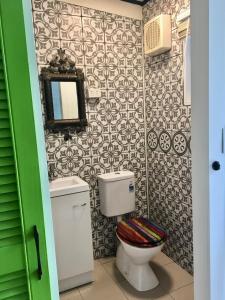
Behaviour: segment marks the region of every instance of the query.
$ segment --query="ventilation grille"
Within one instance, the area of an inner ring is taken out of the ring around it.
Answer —
[[[156,55],[160,54],[167,51],[171,49],[171,24],[170,15],[161,15],[157,17],[156,17],[148,22],[149,23],[145,24],[144,30],[145,50],[145,54],[149,54],[153,56]]]
[[[146,30],[146,40],[147,48],[150,50],[157,48],[160,43],[160,24],[158,19],[155,21],[150,23]]]

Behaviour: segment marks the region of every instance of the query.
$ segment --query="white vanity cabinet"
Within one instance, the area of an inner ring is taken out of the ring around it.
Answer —
[[[58,179],[50,183],[50,188],[52,204],[53,220],[55,242],[59,287],[60,291],[64,291],[89,282],[93,281],[93,251],[92,240],[91,221],[90,206],[89,185],[78,177],[65,177],[67,178]]]

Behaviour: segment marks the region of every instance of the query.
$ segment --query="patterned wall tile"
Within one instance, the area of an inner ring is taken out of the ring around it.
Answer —
[[[65,49],[65,53],[70,57],[70,59],[76,62],[76,66],[80,68],[83,68],[85,64],[85,60],[84,53],[85,51],[83,43],[79,41],[75,40],[61,40],[60,43],[60,47],[64,49]]]
[[[88,124],[86,131],[78,134],[72,134],[72,140],[65,141],[62,134],[55,134],[45,131],[49,173],[52,178],[75,175],[79,176],[89,183],[90,189],[92,224],[92,233],[95,258],[115,254],[116,246],[115,230],[116,224],[116,218],[105,218],[100,212],[100,203],[97,179],[97,174],[120,170],[129,170],[134,171],[136,180],[136,214],[147,216],[146,174],[144,115],[144,109],[142,59],[142,21],[132,19],[87,8],[51,0],[33,0],[33,10],[38,66],[39,72],[42,66],[46,65],[55,53],[57,48],[62,47],[75,63],[85,71],[85,86],[100,88],[102,97],[98,103],[94,105],[87,102],[86,105]]]
[[[35,11],[33,12],[34,24],[35,36],[41,38],[55,39],[59,39],[59,35],[60,21],[57,17],[54,12],[48,13],[40,11]]]
[[[58,17],[60,20],[60,39],[65,40],[70,40],[68,41],[74,40],[79,41],[83,39],[82,20],[83,19],[79,16],[70,16],[61,14],[60,17]]]
[[[106,65],[105,44],[106,43],[98,43],[88,42],[84,42],[84,47],[85,65],[88,66],[94,66],[99,67],[104,66]]]
[[[82,11],[82,16],[87,17],[91,17],[97,19],[102,19],[104,17],[105,13],[105,12],[98,10],[93,9],[84,7],[81,7]]]
[[[84,41],[100,42],[104,42],[104,23],[102,19],[85,17],[82,17],[82,21],[83,35]]]
[[[144,76],[145,80],[146,96],[145,100],[146,106],[147,145],[148,175],[150,217],[166,229],[168,234],[168,240],[163,251],[189,272],[193,272],[192,217],[191,180],[191,147],[190,143],[191,139],[191,110],[190,106],[184,106],[183,97],[184,88],[183,75],[183,42],[178,39],[177,32],[176,16],[182,8],[187,6],[189,1],[183,0],[151,0],[143,7],[143,17],[144,23],[161,13],[171,14],[172,23],[172,49],[167,53],[153,57],[145,56],[145,72]]]
[[[59,3],[57,1],[53,0],[32,0],[33,8],[34,11],[38,11],[53,12],[53,13],[57,11],[58,11],[59,7]]]
[[[60,2],[59,5],[60,3],[60,13],[63,14],[68,15],[81,16],[82,12],[81,7],[79,6],[74,5],[70,5],[64,2]]]
[[[36,46],[37,60],[38,64],[40,65],[44,65],[48,64],[48,61],[50,61],[52,57],[53,54],[54,56],[57,52],[57,48],[58,50],[60,46],[60,40],[41,38],[36,38],[35,40]]]

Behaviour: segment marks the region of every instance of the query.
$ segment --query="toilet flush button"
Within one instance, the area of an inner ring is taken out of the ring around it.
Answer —
[[[134,192],[134,185],[135,184],[131,183],[129,185],[129,192]]]

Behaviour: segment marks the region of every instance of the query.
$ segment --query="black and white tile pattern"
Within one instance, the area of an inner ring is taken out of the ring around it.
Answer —
[[[143,17],[144,23],[161,13],[170,14],[172,19],[172,50],[168,53],[153,57],[145,56],[145,78],[147,142],[148,173],[150,214],[151,218],[161,225],[167,230],[169,238],[163,251],[189,272],[193,272],[192,217],[191,180],[191,149],[190,145],[191,139],[190,127],[191,121],[191,107],[184,105],[183,93],[184,89],[183,76],[183,56],[182,43],[177,36],[177,32],[176,17],[180,10],[190,4],[185,0],[151,0],[143,7]]]
[[[101,88],[101,98],[97,105],[87,103],[88,126],[85,133],[73,134],[72,140],[65,142],[63,135],[46,132],[47,155],[50,175],[54,178],[73,175],[78,175],[90,184],[90,188],[94,254],[95,258],[115,254],[116,241],[114,232],[116,223],[115,218],[106,218],[101,215],[97,179],[98,174],[125,169],[134,171],[136,179],[136,210],[138,215],[147,216],[146,175],[144,111],[142,56],[142,25],[141,21],[78,6],[66,4],[55,0],[33,0],[33,14],[37,57],[39,70],[46,65],[58,48],[62,47],[71,58],[76,61],[77,66],[83,69],[86,77],[86,86]]]

